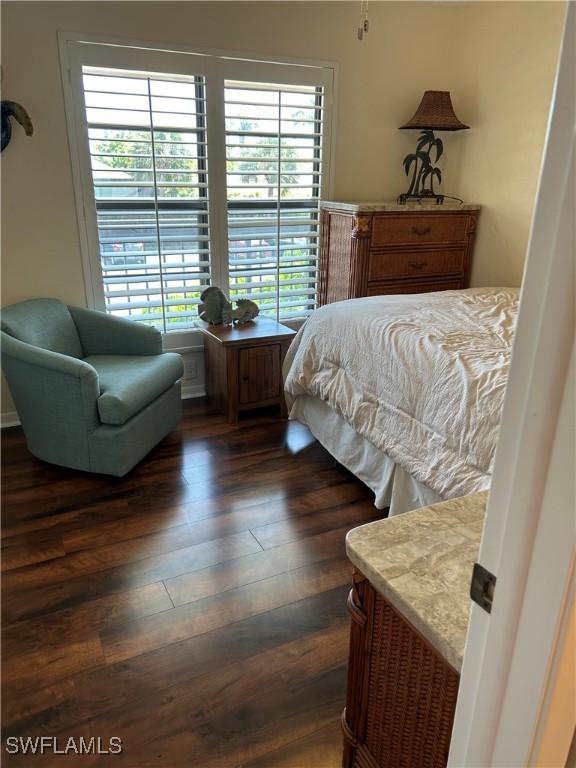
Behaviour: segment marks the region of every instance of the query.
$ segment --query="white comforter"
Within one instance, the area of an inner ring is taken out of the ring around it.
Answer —
[[[315,311],[296,336],[284,363],[285,386],[289,407],[299,395],[311,395],[325,401],[357,431],[418,480],[446,499],[484,490],[489,487],[508,371],[518,303],[517,289],[492,288],[401,296],[381,296],[333,303]]]

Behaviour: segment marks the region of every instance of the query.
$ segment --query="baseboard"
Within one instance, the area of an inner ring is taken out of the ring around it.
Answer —
[[[206,396],[206,392],[204,384],[182,384],[182,400],[202,397]]]
[[[203,397],[206,393],[204,384],[197,384],[195,385],[182,385],[182,400]],[[1,414],[0,419],[0,426],[2,429],[21,425],[16,411],[10,411]]]
[[[16,411],[10,411],[1,414],[0,421],[1,428],[5,428],[12,427],[20,425],[20,421],[18,415]]]

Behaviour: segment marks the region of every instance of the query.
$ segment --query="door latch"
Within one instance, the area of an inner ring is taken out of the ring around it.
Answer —
[[[496,576],[490,572],[479,563],[475,563],[474,565],[470,589],[470,595],[471,599],[487,612],[491,613],[496,582]]]

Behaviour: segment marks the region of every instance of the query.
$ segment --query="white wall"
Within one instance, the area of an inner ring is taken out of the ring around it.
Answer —
[[[413,148],[415,135],[396,128],[412,115],[424,89],[452,89],[457,113],[473,127],[472,131],[445,137],[447,150],[445,193],[458,195],[464,189],[467,200],[487,206],[480,225],[473,279],[476,284],[519,283],[563,13],[563,3],[529,2],[498,3],[370,2],[370,31],[362,44],[356,38],[359,2],[6,2],[2,3],[3,96],[23,103],[33,118],[36,134],[28,139],[16,125],[13,142],[2,156],[2,305],[37,296],[56,296],[70,303],[85,304],[85,298],[58,55],[57,32],[62,30],[271,55],[335,61],[339,64],[334,190],[334,197],[361,200],[394,198],[407,187],[402,168],[402,157]],[[530,133],[522,145],[522,162],[513,161],[504,192],[500,180],[489,181],[488,168],[506,167],[518,125]],[[11,412],[13,405],[5,387],[1,412]],[[510,39],[523,40],[510,54]],[[492,89],[500,87],[501,99],[492,99]],[[490,61],[479,54],[489,50]],[[514,111],[501,106],[514,103]]]
[[[557,63],[565,4],[558,2],[470,2],[455,8],[457,34],[453,38],[453,69],[446,81],[460,112],[473,129],[459,134],[450,168],[454,185],[460,197],[481,202],[483,206],[472,275],[472,285],[519,285],[525,261],[530,222],[540,168],[542,150]]]

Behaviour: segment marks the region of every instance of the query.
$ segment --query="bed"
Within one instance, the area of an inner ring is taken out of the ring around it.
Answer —
[[[317,309],[300,329],[284,361],[285,390],[290,418],[304,423],[331,454],[375,492],[375,505],[395,514],[443,500],[489,489],[519,301],[518,290],[506,288],[483,288],[410,295],[375,296],[330,304]]]

